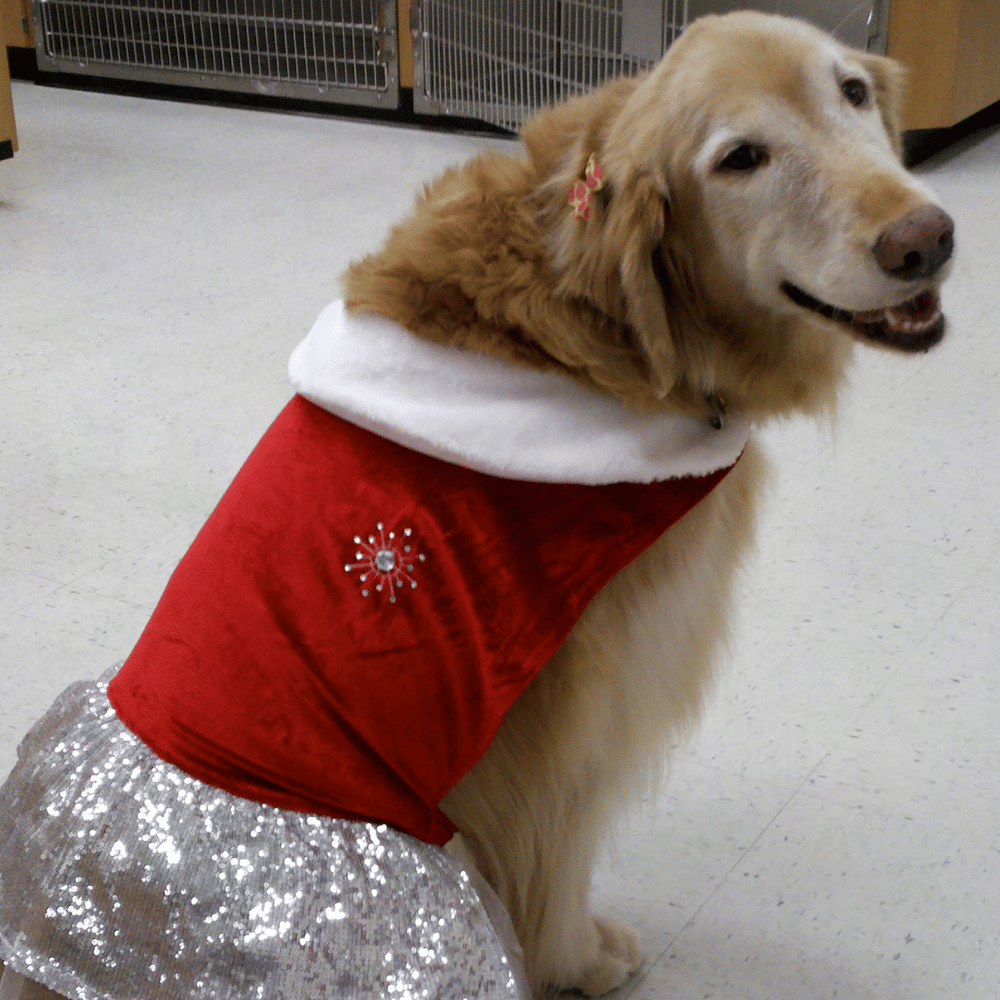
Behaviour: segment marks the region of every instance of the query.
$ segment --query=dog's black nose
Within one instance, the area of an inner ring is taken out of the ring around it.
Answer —
[[[951,217],[935,204],[925,204],[907,213],[892,223],[880,234],[873,247],[873,253],[880,267],[891,276],[906,280],[932,277],[952,255],[954,244],[954,223]]]

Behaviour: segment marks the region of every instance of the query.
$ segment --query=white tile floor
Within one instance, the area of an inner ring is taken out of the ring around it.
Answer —
[[[957,219],[960,256],[945,298],[952,330],[941,348],[922,358],[862,355],[835,431],[792,422],[766,432],[779,475],[745,593],[743,618],[730,663],[701,731],[677,757],[668,791],[625,829],[596,879],[599,905],[643,929],[649,966],[619,995],[682,1000],[994,1000],[1000,992],[1000,422],[995,402],[1000,372],[1000,131],[974,137],[922,169]],[[0,773],[10,770],[19,736],[67,682],[94,675],[131,649],[172,567],[252,446],[288,396],[284,360],[336,289],[345,262],[376,245],[422,181],[447,164],[501,141],[331,120],[61,91],[14,84],[21,152],[0,171]]]

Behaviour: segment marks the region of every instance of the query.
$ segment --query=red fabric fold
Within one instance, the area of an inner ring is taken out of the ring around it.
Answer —
[[[385,822],[431,843],[444,844],[455,831],[437,804],[487,749],[506,711],[564,640],[585,607],[602,586],[708,493],[729,471],[659,483],[590,486],[520,482],[492,477],[410,451],[294,397],[258,444],[172,576],[139,642],[108,690],[121,719],[161,757],[212,786],[274,806],[332,816]]]

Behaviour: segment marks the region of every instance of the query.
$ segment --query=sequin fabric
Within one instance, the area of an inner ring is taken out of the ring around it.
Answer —
[[[154,756],[118,719],[106,699],[107,674],[99,681],[69,687],[23,741],[14,770],[0,792],[0,952],[10,967],[62,994],[82,1000],[140,1000],[145,997],[292,1000],[415,1000],[422,999],[528,1000],[516,954],[502,939],[480,896],[467,876],[441,849],[384,826],[320,817],[264,806],[207,786]]]

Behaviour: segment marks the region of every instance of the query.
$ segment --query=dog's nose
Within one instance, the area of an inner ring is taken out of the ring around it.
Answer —
[[[907,213],[892,223],[880,234],[873,247],[873,253],[880,267],[891,276],[907,280],[932,277],[952,255],[954,243],[954,223],[951,217],[935,204],[925,204]]]

